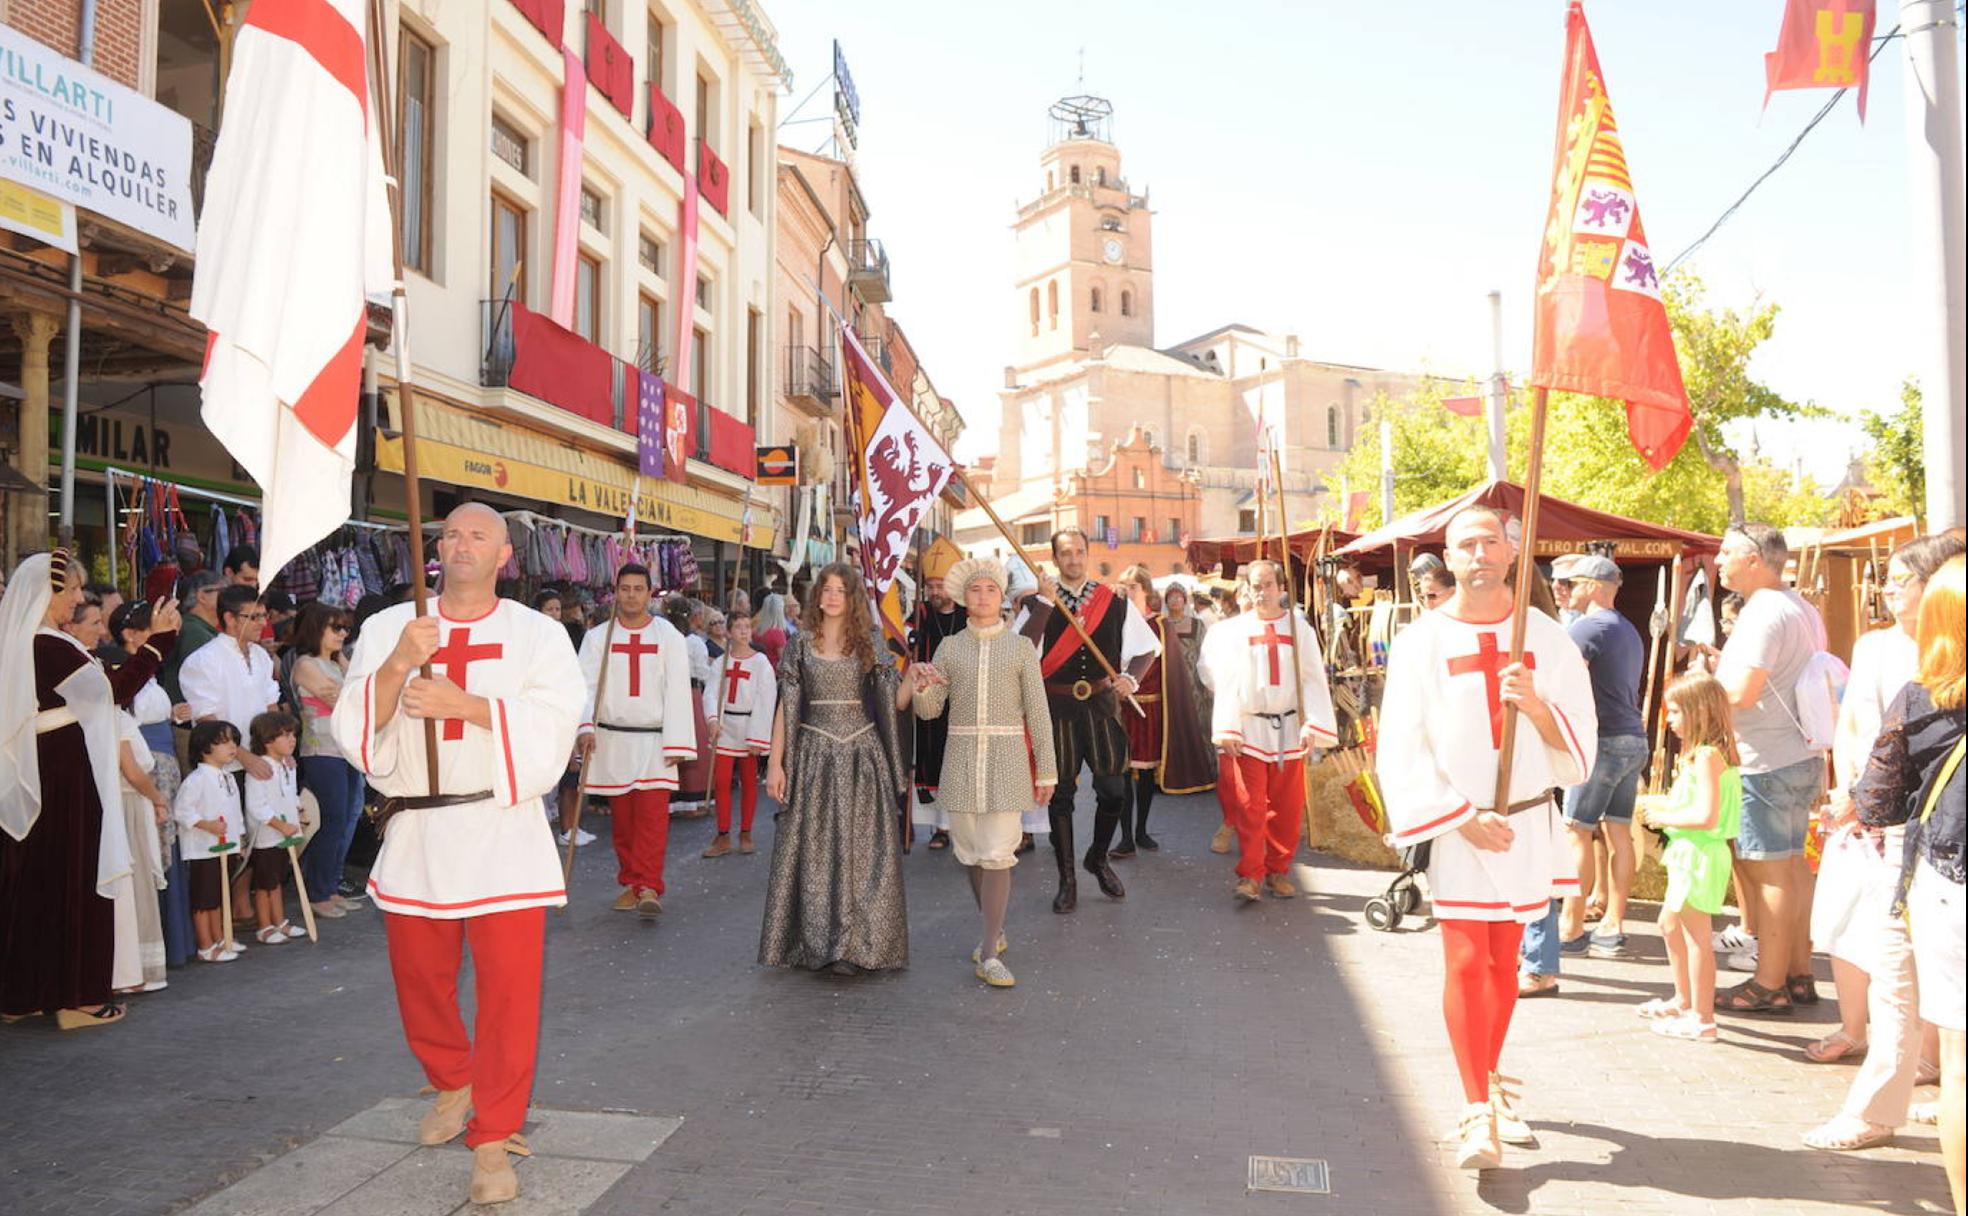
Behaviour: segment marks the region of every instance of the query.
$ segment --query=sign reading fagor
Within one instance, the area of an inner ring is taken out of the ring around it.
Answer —
[[[0,177],[20,182],[188,251],[195,240],[190,188],[192,128],[187,118],[7,27],[0,27]]]

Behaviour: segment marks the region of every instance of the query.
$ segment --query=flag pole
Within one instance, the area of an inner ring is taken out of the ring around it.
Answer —
[[[389,208],[392,261],[392,344],[395,350],[410,561],[414,571],[412,584],[415,616],[424,618],[429,612],[416,433],[416,416],[412,366],[408,345],[408,304],[403,279],[403,251],[400,219],[402,202],[394,137],[393,109],[388,106],[388,59],[384,45],[387,34],[382,0],[371,0],[368,7],[371,92],[374,103],[370,117],[377,131],[383,160]],[[425,718],[424,729],[428,791],[433,797],[440,792],[437,719]],[[428,661],[419,668],[420,678],[433,678]]]
[[[563,865],[563,891],[571,885],[571,875],[580,829],[580,821],[585,807],[593,757],[592,748],[581,764],[581,771],[577,780],[575,804],[572,817],[568,824]],[[601,729],[599,722],[608,682],[609,671],[612,664],[613,642],[620,614],[619,593],[620,565],[613,573],[613,584],[618,594],[611,604],[610,615],[605,632],[593,708],[595,731]],[[634,478],[630,511],[624,522],[624,541],[633,547],[641,479],[639,472]],[[564,914],[568,905],[563,903],[558,910]],[[631,548],[627,555],[631,560],[635,556]]]
[[[1534,390],[1527,467],[1524,488],[1523,524],[1516,570],[1515,598],[1511,622],[1511,640],[1508,662],[1513,665],[1521,663],[1526,639],[1532,580],[1535,576],[1535,549],[1540,509],[1542,458],[1545,435],[1549,389],[1539,386]],[[1514,703],[1504,704],[1495,795],[1491,809],[1500,814],[1507,810],[1519,714]]]
[[[1278,532],[1282,562],[1283,589],[1286,593],[1284,602],[1292,677],[1294,720],[1303,740],[1307,721],[1305,716],[1302,671],[1298,647],[1298,602],[1297,585],[1291,569],[1288,518],[1282,478],[1282,461],[1275,433],[1270,446],[1271,481],[1277,502]],[[1302,814],[1304,818],[1304,839],[1310,843],[1312,836],[1310,781],[1302,780]],[[1309,753],[1303,767],[1310,769]]]
[[[979,493],[965,471],[958,469],[952,476],[962,481],[968,494],[978,502],[1012,551],[1037,576],[1041,567],[1016,539],[988,499]],[[1075,613],[1060,605],[1055,605],[1110,679],[1119,679],[1119,674],[1093,640]],[[1131,693],[1125,696],[1126,703],[1140,716],[1146,718],[1146,713]],[[1260,534],[1259,543],[1261,548],[1263,538]]]

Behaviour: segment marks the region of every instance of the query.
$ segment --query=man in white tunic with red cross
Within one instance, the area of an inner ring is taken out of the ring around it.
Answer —
[[[1321,646],[1313,629],[1291,606],[1276,562],[1261,559],[1246,564],[1239,573],[1254,608],[1213,626],[1205,636],[1202,662],[1210,673],[1214,695],[1211,737],[1219,753],[1219,798],[1228,813],[1240,845],[1234,893],[1239,900],[1256,901],[1262,883],[1278,899],[1297,895],[1288,873],[1300,842],[1305,794],[1305,766],[1309,749],[1337,745],[1336,727]]]
[[[1555,620],[1529,609],[1522,662],[1510,664],[1513,594],[1508,577],[1518,552],[1501,514],[1487,507],[1458,511],[1445,530],[1445,559],[1456,578],[1456,592],[1442,607],[1422,615],[1397,636],[1390,655],[1376,759],[1391,828],[1388,842],[1399,849],[1427,845],[1426,877],[1445,952],[1444,1016],[1466,1099],[1459,1126],[1459,1164],[1464,1168],[1493,1168],[1501,1162],[1501,1143],[1535,1142],[1513,1105],[1497,1067],[1517,997],[1518,948],[1524,925],[1541,919],[1552,897],[1576,893],[1577,884],[1553,792],[1586,781],[1596,749],[1597,718],[1588,669],[1575,644]],[[1519,712],[1507,798],[1498,806],[1496,792],[1506,704]]]
[[[583,684],[567,634],[557,622],[495,594],[499,567],[511,556],[505,521],[483,504],[466,504],[448,516],[438,548],[444,577],[433,615],[417,617],[409,603],[383,610],[365,623],[333,721],[335,741],[383,796],[382,847],[368,881],[369,893],[385,914],[389,955],[407,1042],[438,1094],[419,1131],[423,1144],[441,1144],[463,1132],[475,1155],[470,1197],[481,1204],[512,1199],[519,1186],[507,1154],[529,1154],[520,1134],[533,1082],[541,1005],[545,908],[566,903],[554,841],[539,800],[559,782],[581,712]],[[466,943],[473,957],[476,1009],[474,1031],[468,1036],[455,993]],[[427,765],[426,722],[435,720],[438,780],[433,790]],[[416,674],[427,661],[433,678]]]
[[[577,745],[586,767],[588,793],[609,797],[620,892],[614,910],[633,910],[646,919],[661,913],[672,792],[678,788],[678,765],[696,755],[689,659],[684,638],[674,626],[650,612],[651,574],[644,565],[625,564],[616,575],[614,625],[588,630],[580,649],[580,666],[586,682],[587,706]],[[608,660],[606,686],[600,688],[605,647]]]

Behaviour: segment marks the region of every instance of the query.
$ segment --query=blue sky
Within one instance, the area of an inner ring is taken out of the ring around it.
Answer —
[[[881,0],[766,0],[797,79],[782,116],[829,75],[832,38],[842,42],[863,106],[859,168],[877,236],[891,255],[898,317],[937,383],[973,424],[962,451],[991,448],[1014,308],[1009,225],[1015,205],[1037,194],[1048,103],[1075,91],[1083,46],[1086,91],[1111,98],[1126,175],[1155,209],[1156,342],[1164,346],[1231,321],[1300,335],[1311,358],[1453,375],[1488,373],[1492,357],[1487,291],[1504,292],[1506,365],[1529,362],[1531,287],[1548,187],[1565,6],[1562,0],[1148,3],[1010,0],[982,7]],[[1778,392],[1844,412],[1892,404],[1917,355],[1902,334],[1913,302],[1904,167],[1907,142],[1901,42],[1876,60],[1866,126],[1860,127],[1850,96],[1691,262],[1719,305],[1781,304],[1777,336],[1760,351],[1754,370]],[[1782,0],[1600,0],[1586,4],[1649,237],[1663,264],[1687,245],[1780,153],[1830,94],[1779,93],[1762,112],[1762,54],[1776,43]],[[1835,480],[1857,438],[1851,426],[1759,427],[1764,453]],[[780,142],[816,149],[829,124],[784,125]],[[1881,0],[1880,34],[1891,28],[1897,5]],[[825,89],[797,117],[826,113]]]

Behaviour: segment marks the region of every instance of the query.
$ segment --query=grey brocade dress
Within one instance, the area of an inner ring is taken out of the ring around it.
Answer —
[[[761,965],[821,969],[840,964],[863,970],[902,968],[907,964],[907,928],[897,817],[903,777],[894,706],[898,678],[892,666],[878,660],[873,671],[865,674],[852,655],[830,660],[813,653],[802,635],[787,644],[780,666],[788,797],[777,818],[759,955]]]

